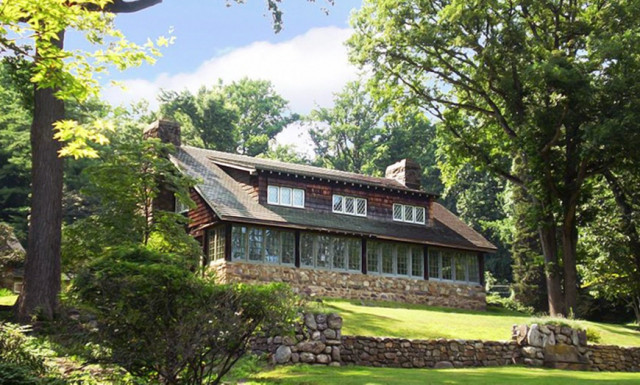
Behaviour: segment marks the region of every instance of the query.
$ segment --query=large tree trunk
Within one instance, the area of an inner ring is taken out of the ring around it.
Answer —
[[[545,260],[545,270],[549,309],[549,314],[553,317],[561,316],[566,314],[564,308],[564,300],[562,290],[558,264],[557,243],[555,220],[549,214],[539,228],[540,240]]]
[[[30,216],[28,248],[25,266],[23,289],[16,305],[16,313],[19,321],[28,322],[33,314],[49,318],[53,317],[56,310],[61,283],[60,249],[61,237],[63,170],[63,162],[58,153],[62,144],[53,138],[53,124],[64,118],[64,102],[54,97],[55,89],[35,89],[34,117],[31,132],[32,162],[32,204]],[[64,32],[60,32],[57,44],[61,49],[63,45]]]
[[[564,278],[565,308],[568,316],[575,314],[577,303],[578,286],[577,271],[577,244],[578,236],[575,222],[575,218],[565,218],[562,228],[562,242]]]

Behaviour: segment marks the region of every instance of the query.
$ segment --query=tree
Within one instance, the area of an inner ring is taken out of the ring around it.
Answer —
[[[189,92],[162,91],[161,98],[160,116],[171,118],[183,124],[185,143],[210,149],[232,152],[253,156],[266,153],[269,147],[269,142],[287,125],[299,119],[298,114],[288,114],[288,102],[276,93],[270,81],[243,79],[225,86],[220,79],[218,84],[210,88],[202,87],[195,95]]]
[[[50,319],[55,311],[60,284],[60,262],[61,212],[63,169],[60,155],[97,156],[87,142],[102,142],[106,139],[99,131],[105,125],[100,121],[89,127],[80,127],[76,122],[65,120],[65,102],[72,99],[83,100],[97,92],[97,81],[92,77],[95,72],[104,72],[109,63],[121,69],[140,64],[158,53],[155,44],[151,42],[141,46],[129,42],[113,26],[114,14],[137,12],[160,3],[163,0],[92,0],[80,1],[40,0],[13,0],[3,3],[0,9],[0,49],[8,54],[31,60],[30,79],[34,86],[33,100],[34,110],[30,134],[32,162],[32,195],[29,230],[29,243],[23,290],[16,305],[16,312],[19,319],[26,321],[36,312]],[[95,44],[108,43],[108,47],[94,52],[64,51],[64,35],[68,28],[84,33],[89,42]],[[278,6],[280,1],[267,0],[267,6],[273,17],[273,25],[277,32],[281,28],[282,14]],[[156,45],[167,45],[168,39],[160,38]],[[27,40],[33,47],[23,46],[21,38]]]
[[[375,85],[381,94],[392,93],[407,103],[416,103],[441,121],[448,151],[456,166],[469,162],[522,188],[535,218],[544,255],[550,314],[570,314],[576,305],[578,282],[576,263],[578,205],[583,197],[584,184],[638,138],[638,83],[640,59],[632,53],[638,51],[640,42],[636,37],[640,27],[638,2],[617,2],[575,1],[571,2],[529,1],[464,2],[456,1],[397,2],[369,0],[352,20],[356,31],[350,42],[353,60],[372,69]],[[523,163],[513,168],[513,158]]]

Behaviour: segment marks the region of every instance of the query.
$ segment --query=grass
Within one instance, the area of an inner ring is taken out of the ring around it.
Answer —
[[[485,312],[426,306],[422,305],[410,305],[387,302],[364,303],[353,301],[327,299],[319,306],[322,310],[336,312],[343,316],[343,335],[360,335],[384,337],[395,337],[413,339],[431,339],[438,338],[461,339],[506,340],[511,339],[511,329],[513,324],[530,323],[531,317],[525,314],[498,308],[490,308]],[[640,346],[640,330],[628,325],[608,324],[585,321],[577,321],[578,324],[599,334],[601,338],[598,344],[607,344],[625,346]]]
[[[498,385],[503,384],[524,384],[564,385],[578,383],[582,385],[591,384],[640,384],[640,373],[602,372],[583,372],[513,367],[452,369],[414,369],[376,368],[348,366],[338,368],[304,365],[279,367],[251,376],[246,383],[253,384],[308,384],[370,385],[393,384],[471,384],[475,385],[484,384]]]
[[[18,297],[17,295],[10,295],[8,296],[0,296],[0,306],[13,306],[15,303]]]

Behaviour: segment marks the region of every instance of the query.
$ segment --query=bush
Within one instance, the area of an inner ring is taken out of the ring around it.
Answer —
[[[28,368],[24,366],[8,362],[4,362],[0,361],[0,385],[36,385],[40,384],[39,380],[36,374]]]
[[[488,306],[493,306],[503,308],[514,311],[527,314],[533,314],[534,310],[532,307],[522,305],[513,298],[505,298],[496,293],[491,293],[486,296],[486,301]]]
[[[13,296],[14,294],[11,290],[4,288],[0,288],[0,297]]]
[[[218,383],[227,372],[247,351],[250,338],[257,333],[266,329],[277,333],[292,327],[297,311],[295,298],[287,286],[280,284],[260,286],[241,285],[217,285],[205,278],[199,277],[189,271],[189,262],[170,254],[163,254],[143,248],[131,248],[117,251],[92,263],[78,275],[74,283],[73,294],[83,305],[92,307],[98,319],[100,342],[111,349],[113,360],[134,374],[159,377],[165,384],[188,383]]]
[[[37,374],[43,374],[46,370],[44,360],[34,347],[33,340],[24,333],[29,330],[27,327],[6,323],[0,323],[0,362],[8,363],[18,365],[30,372]]]

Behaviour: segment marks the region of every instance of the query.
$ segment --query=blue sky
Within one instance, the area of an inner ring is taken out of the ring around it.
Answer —
[[[309,2],[301,0],[284,0],[282,7],[284,14],[284,29],[278,34],[274,33],[265,0],[248,0],[246,5],[222,0],[165,0],[161,4],[137,13],[117,15],[116,24],[131,41],[140,42],[163,35],[167,36],[171,29],[176,43],[162,51],[163,55],[154,66],[147,65],[122,72],[112,72],[105,80],[119,80],[127,86],[127,92],[107,86],[102,96],[114,104],[124,104],[144,98],[150,101],[152,107],[156,107],[155,96],[160,88],[177,90],[188,89],[194,91],[201,86],[213,84],[220,77],[227,83],[245,76],[271,80],[279,93],[289,100],[292,111],[305,114],[316,105],[327,106],[331,104],[332,94],[339,91],[346,82],[356,78],[357,70],[348,64],[344,41],[351,33],[347,23],[351,9],[359,7],[360,0],[339,0],[332,6],[324,0]],[[67,47],[80,44],[71,37],[67,41]],[[322,9],[328,9],[328,16]]]

